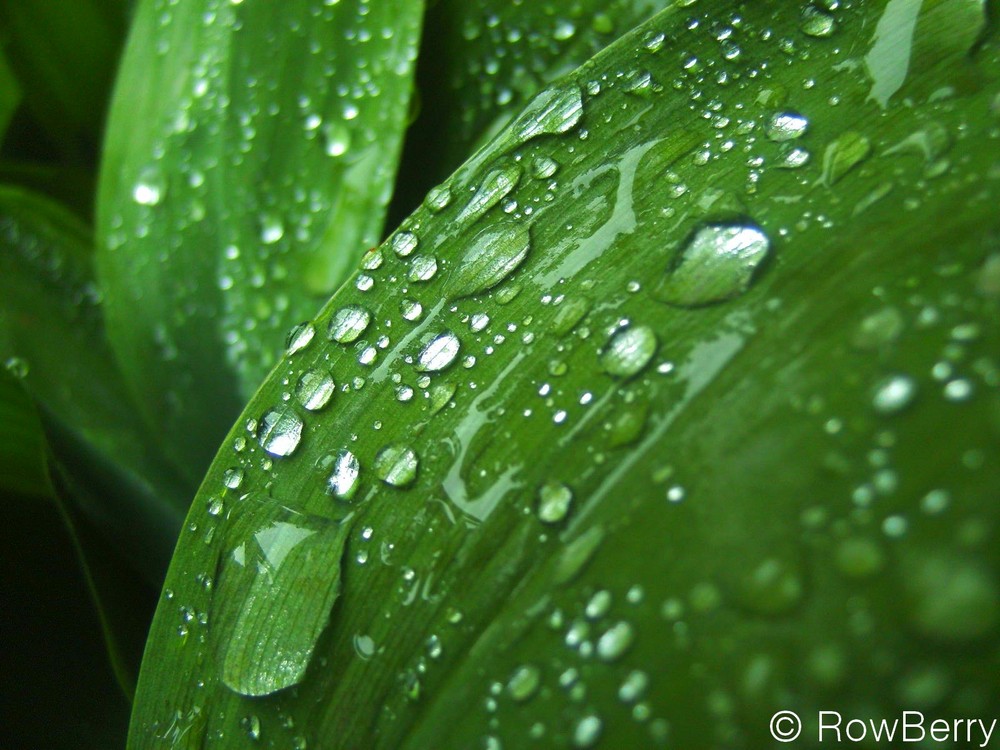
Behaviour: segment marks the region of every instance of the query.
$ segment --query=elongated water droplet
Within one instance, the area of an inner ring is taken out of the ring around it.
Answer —
[[[456,268],[449,275],[444,286],[445,296],[453,300],[463,298],[489,290],[509,277],[524,261],[530,251],[530,234],[527,225],[517,222],[505,222],[485,228],[475,236]]]
[[[866,136],[855,131],[847,131],[827,146],[824,152],[822,171],[822,180],[825,185],[832,186],[862,162],[870,156],[872,148],[870,141]]]
[[[269,410],[261,417],[256,434],[258,441],[265,451],[275,456],[282,457],[291,455],[300,443],[303,426],[303,422],[290,406],[286,404]]]
[[[418,356],[416,369],[421,372],[434,372],[442,370],[452,364],[457,356],[460,348],[460,341],[456,335],[450,331],[444,331],[433,336],[426,344]]]
[[[751,223],[734,224],[708,224],[696,230],[677,255],[671,269],[653,292],[655,298],[666,303],[682,307],[692,307],[725,301],[745,293],[751,285],[755,271],[769,254],[770,242],[766,234],[757,226]]]
[[[916,395],[917,385],[913,378],[907,375],[897,374],[887,378],[877,385],[872,400],[873,407],[879,414],[892,414],[902,411],[912,402]]]
[[[597,645],[597,654],[600,659],[607,662],[617,661],[628,649],[634,640],[634,630],[628,622],[620,621],[607,630],[599,639]]]
[[[317,411],[322,409],[328,404],[336,389],[336,385],[329,371],[321,369],[309,369],[301,375],[296,388],[296,397],[303,407],[311,411]]]
[[[328,480],[328,486],[331,493],[338,498],[348,500],[353,497],[357,489],[360,472],[360,464],[356,456],[350,451],[342,448],[337,454],[333,465],[332,472]]]
[[[402,488],[411,485],[416,479],[419,462],[417,454],[407,445],[400,443],[392,443],[381,449],[376,456],[373,463],[373,471],[378,478],[389,485]]]
[[[470,222],[475,220],[506,197],[517,185],[523,171],[518,163],[513,162],[507,165],[490,170],[483,179],[478,189],[460,213],[457,221],[464,222]]]
[[[603,724],[600,718],[595,715],[587,715],[580,719],[576,725],[573,734],[573,745],[578,748],[589,748],[595,745],[601,734],[603,728]]]
[[[293,327],[288,334],[286,341],[286,354],[294,354],[306,348],[312,340],[315,334],[315,328],[310,322],[303,322]]]
[[[527,105],[525,109],[511,124],[511,132],[520,143],[542,134],[558,134],[566,132],[576,125],[582,113],[583,107],[581,89],[575,84],[548,88],[542,91]]]
[[[552,524],[560,522],[565,518],[569,511],[573,496],[570,488],[564,484],[554,481],[549,481],[540,488],[538,500],[538,517],[542,522]]]
[[[533,665],[524,665],[517,668],[511,676],[507,684],[507,691],[513,700],[519,702],[524,702],[533,696],[539,687],[541,674],[539,668]]]
[[[616,377],[631,377],[643,370],[654,355],[658,345],[657,338],[652,329],[646,326],[635,326],[620,330],[612,336],[601,355],[601,367],[609,374]]]
[[[371,320],[371,316],[368,310],[362,307],[354,305],[348,305],[337,311],[330,320],[328,331],[329,338],[339,343],[351,343],[358,339],[367,328]]]

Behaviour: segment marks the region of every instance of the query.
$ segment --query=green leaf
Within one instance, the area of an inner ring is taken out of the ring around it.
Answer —
[[[1,40],[9,63],[20,82],[26,106],[47,136],[69,161],[82,161],[96,153],[108,97],[125,29],[126,3],[116,0],[81,0],[68,4],[54,0],[3,0],[0,4]]]
[[[530,98],[552,81],[588,60],[595,53],[660,10],[675,3],[670,0],[584,0],[550,3],[527,2],[513,3],[500,0],[442,0],[428,9],[423,49],[417,70],[421,104],[419,116],[408,134],[401,173],[406,179],[400,182],[393,204],[408,211],[422,199],[429,188],[441,181],[475,149],[493,137]]]
[[[89,233],[74,216],[47,199],[16,188],[0,186],[0,355],[40,406],[49,441],[83,485],[99,490],[82,512],[155,580],[159,579],[173,546],[180,520],[189,503],[189,486],[178,479],[146,432],[135,407],[131,402],[104,337],[99,294],[92,277]]]
[[[991,42],[966,51],[960,66],[914,63],[931,98],[875,100],[863,60],[890,0],[791,15],[784,4],[723,2],[671,8],[625,37],[538,96],[362,263],[366,284],[345,285],[291,347],[225,440],[190,513],[148,641],[130,732],[131,748],[156,747],[171,741],[350,747],[522,747],[768,746],[768,720],[778,710],[797,710],[809,721],[831,705],[893,717],[918,702],[946,715],[986,714],[996,695],[1000,581],[996,487],[1000,477],[1000,222],[996,216],[1000,55]],[[339,572],[318,554],[277,587],[249,577],[225,590],[193,583],[215,576],[249,530],[271,524],[275,505],[251,501],[262,494],[295,513],[331,521],[352,514]],[[226,673],[218,650],[234,638],[245,655],[280,640],[312,653],[302,680],[262,698]],[[831,181],[820,158],[849,131],[867,138],[870,149],[848,148]],[[311,646],[318,611],[340,579],[328,626]],[[309,573],[326,582],[311,603],[293,589]],[[178,636],[181,609],[207,613],[202,626]],[[340,387],[314,410],[311,384],[329,379]],[[233,625],[232,614],[253,608],[254,632]],[[916,24],[911,49],[925,48]],[[972,86],[949,87],[953,73]]]
[[[0,375],[0,425],[4,426],[0,434],[0,490],[19,495],[44,495],[47,491],[43,460],[44,440],[40,424],[32,402],[12,375],[3,371]]]
[[[278,357],[287,330],[312,314],[380,234],[404,128],[422,8],[419,1],[371,5],[354,0],[320,6],[303,0],[278,4],[213,0],[176,4],[146,0],[138,8],[112,106],[100,187],[98,267],[105,294],[110,339],[144,415],[177,459],[200,475],[226,429]]]
[[[9,124],[21,100],[21,90],[16,77],[8,64],[2,49],[0,47],[0,144],[2,144]]]

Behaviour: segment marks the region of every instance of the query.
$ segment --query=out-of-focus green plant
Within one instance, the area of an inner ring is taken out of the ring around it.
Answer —
[[[0,4],[5,57],[0,64],[0,353],[11,375],[0,390],[2,486],[19,502],[55,500],[70,529],[103,625],[113,672],[133,697],[129,747],[765,747],[772,741],[771,716],[792,709],[804,719],[803,740],[817,737],[819,709],[890,719],[909,709],[944,718],[988,716],[995,708],[1000,660],[1000,559],[996,542],[1000,472],[1000,64],[993,3],[972,0],[776,3],[610,0],[535,3],[200,0],[81,3],[77,23],[38,0]],[[40,54],[40,28],[50,29],[57,54]]]

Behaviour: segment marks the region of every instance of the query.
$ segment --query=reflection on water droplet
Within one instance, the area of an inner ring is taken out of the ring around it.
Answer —
[[[296,388],[296,397],[304,408],[313,411],[321,410],[328,404],[336,389],[336,385],[329,371],[321,369],[309,369],[301,375]]]
[[[280,218],[274,215],[266,214],[261,218],[261,241],[265,244],[274,244],[281,240],[284,235],[284,226]]]
[[[908,375],[898,374],[887,378],[877,385],[872,400],[873,407],[879,414],[893,414],[902,411],[914,400],[917,392],[917,385],[915,380]]]
[[[269,410],[261,417],[257,431],[256,436],[261,446],[271,455],[281,457],[291,455],[299,444],[303,427],[303,422],[289,405],[285,404]]]
[[[767,124],[765,132],[768,138],[773,141],[782,142],[800,138],[806,133],[809,123],[807,118],[795,112],[780,112],[772,115]]]
[[[432,255],[419,255],[414,257],[411,263],[408,275],[408,279],[412,282],[423,282],[428,281],[433,278],[438,269],[438,262],[436,257]]]
[[[745,293],[751,287],[755,271],[768,255],[770,250],[770,241],[761,229],[751,222],[735,224],[707,224],[696,230],[684,245],[667,274],[654,291],[654,297],[663,302],[682,307],[693,307],[725,301]]]
[[[223,476],[223,484],[229,489],[238,489],[242,484],[244,477],[244,470],[238,467],[234,467],[226,470]]]
[[[413,483],[416,478],[419,461],[417,454],[407,445],[400,443],[393,443],[382,448],[376,456],[373,463],[373,470],[376,476],[387,484],[396,487],[406,487]]]
[[[425,199],[425,204],[431,212],[435,213],[439,212],[445,208],[451,203],[452,195],[449,186],[443,185],[431,189],[428,193]]]
[[[312,340],[315,334],[315,328],[310,322],[303,322],[293,327],[288,334],[286,341],[286,353],[290,355],[298,352],[307,347]]]
[[[422,316],[423,310],[422,306],[418,301],[404,298],[400,304],[400,311],[403,318],[408,321],[416,321]]]
[[[657,338],[652,329],[647,326],[631,326],[615,332],[602,352],[600,360],[602,368],[609,374],[616,377],[631,377],[642,371],[654,355],[658,345]]]
[[[528,226],[519,222],[504,222],[486,228],[474,237],[457,266],[449,275],[445,284],[445,295],[452,300],[477,294],[491,289],[509,277],[524,261],[530,251],[530,236]]]
[[[341,449],[336,456],[331,474],[327,481],[327,485],[331,493],[338,498],[348,500],[352,498],[357,489],[360,471],[360,463],[354,454],[349,450]]]
[[[458,354],[460,347],[460,340],[452,331],[444,331],[433,336],[426,344],[418,356],[416,369],[421,372],[435,372],[445,369],[454,361]]]
[[[372,317],[366,308],[354,305],[348,305],[337,311],[330,320],[328,331],[329,338],[339,343],[351,343],[358,339],[367,328]]]
[[[564,484],[554,481],[548,481],[540,488],[538,499],[538,518],[545,523],[558,523],[566,517],[572,502],[572,490]]]
[[[150,166],[141,170],[137,181],[133,188],[132,198],[137,204],[145,206],[154,206],[160,202],[165,191],[165,184],[160,170],[154,166]]]
[[[392,249],[397,256],[402,257],[409,256],[417,246],[418,240],[416,235],[407,231],[401,231],[394,236],[391,242]]]
[[[541,134],[559,134],[567,131],[576,125],[580,118],[583,108],[581,91],[575,83],[559,87],[551,87],[542,91],[529,103],[525,109],[511,124],[511,132],[520,143]]]

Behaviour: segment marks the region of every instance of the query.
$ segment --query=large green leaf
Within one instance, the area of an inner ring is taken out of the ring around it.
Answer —
[[[1000,57],[992,42],[976,44],[985,25],[982,3],[891,0],[788,11],[786,4],[721,2],[668,9],[539,95],[400,227],[298,338],[229,434],[199,493],[178,546],[146,649],[129,738],[132,748],[185,744],[351,747],[767,746],[769,717],[778,709],[797,709],[814,733],[817,710],[831,705],[882,717],[918,705],[951,716],[987,715],[996,698],[1000,585],[995,490],[1000,478],[1000,221],[997,217]],[[901,36],[889,22],[907,7],[915,20]]]
[[[104,336],[99,294],[92,277],[89,233],[76,218],[51,201],[18,188],[0,187],[0,357],[38,403],[56,453],[93,494],[81,511],[154,581],[159,579],[172,550],[180,522],[190,500],[188,487],[163,460],[130,400]]]
[[[352,0],[318,5],[304,0],[276,3],[201,0],[182,4],[145,0],[137,9],[111,112],[101,176],[98,224],[100,277],[105,291],[109,335],[140,408],[168,451],[200,475],[231,421],[276,360],[289,328],[314,313],[370,244],[379,238],[405,123],[422,8],[418,0],[387,4]]]

